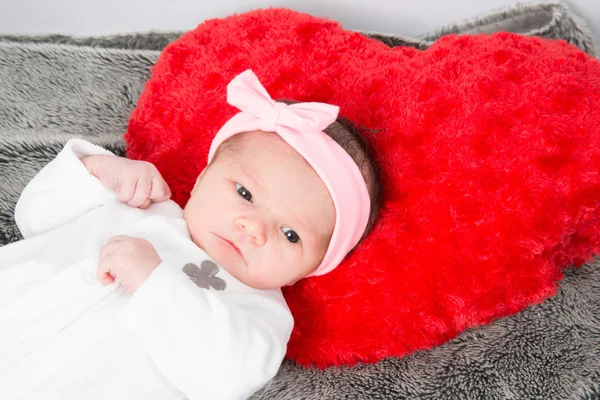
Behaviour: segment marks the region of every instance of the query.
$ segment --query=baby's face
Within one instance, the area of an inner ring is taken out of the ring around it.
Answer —
[[[335,225],[335,208],[325,185],[306,161],[276,134],[256,131],[238,134],[231,149],[220,151],[199,177],[190,199],[184,210],[184,215],[194,242],[232,275],[249,286],[261,289],[277,288],[292,284],[314,271],[320,263],[326,252]]]

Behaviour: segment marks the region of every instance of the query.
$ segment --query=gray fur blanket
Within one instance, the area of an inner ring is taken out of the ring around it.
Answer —
[[[265,399],[565,399],[571,398],[600,399],[600,262],[596,261],[567,272],[557,296],[511,317],[499,320],[488,326],[471,329],[445,345],[400,359],[387,359],[377,364],[324,370],[304,369],[287,360],[274,380],[254,397]],[[124,146],[122,139],[129,115],[162,48],[181,33],[148,33],[97,38],[75,38],[63,36],[24,37],[0,36],[0,246],[21,239],[13,219],[14,206],[21,190],[43,165],[55,156],[67,139],[76,136],[86,138],[122,155]],[[451,25],[417,38],[363,32],[390,45],[406,45],[425,48],[441,35],[448,33],[509,31],[564,39],[593,54],[593,40],[583,21],[573,15],[564,4],[551,2],[510,8],[491,13],[476,19]]]

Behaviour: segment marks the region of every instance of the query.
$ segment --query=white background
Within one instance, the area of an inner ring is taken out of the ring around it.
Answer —
[[[22,33],[26,34],[57,33],[81,36],[149,31],[190,30],[207,18],[221,17],[258,8],[274,7],[286,7],[318,16],[323,16],[340,21],[348,29],[362,29],[414,36],[463,19],[475,17],[487,12],[515,4],[516,0],[229,0],[12,0],[0,0],[0,33]],[[600,0],[567,0],[566,2],[576,14],[584,18],[593,30],[598,43],[600,39]],[[525,0],[521,3],[533,2]]]

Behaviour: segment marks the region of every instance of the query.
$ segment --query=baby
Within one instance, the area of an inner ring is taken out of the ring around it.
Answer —
[[[228,102],[241,110],[221,128],[211,144],[207,167],[200,173],[185,209],[170,200],[170,190],[154,166],[148,163],[121,158],[84,140],[74,139],[26,186],[16,206],[15,218],[25,240],[0,248],[0,398],[9,400],[18,399],[243,399],[252,395],[276,374],[285,354],[294,321],[279,289],[306,277],[322,275],[334,269],[370,230],[378,212],[380,195],[376,170],[363,139],[346,121],[337,118],[338,108],[324,103],[285,103],[273,101],[251,70],[238,75],[228,86]]]

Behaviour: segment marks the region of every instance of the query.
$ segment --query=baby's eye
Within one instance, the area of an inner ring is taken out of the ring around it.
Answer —
[[[300,239],[297,233],[291,229],[289,228],[282,228],[282,230],[284,233],[288,241],[289,241],[292,243],[296,243],[300,241]]]
[[[250,192],[245,188],[237,183],[236,184],[236,189],[238,194],[243,198],[248,201],[252,202],[252,196]]]

